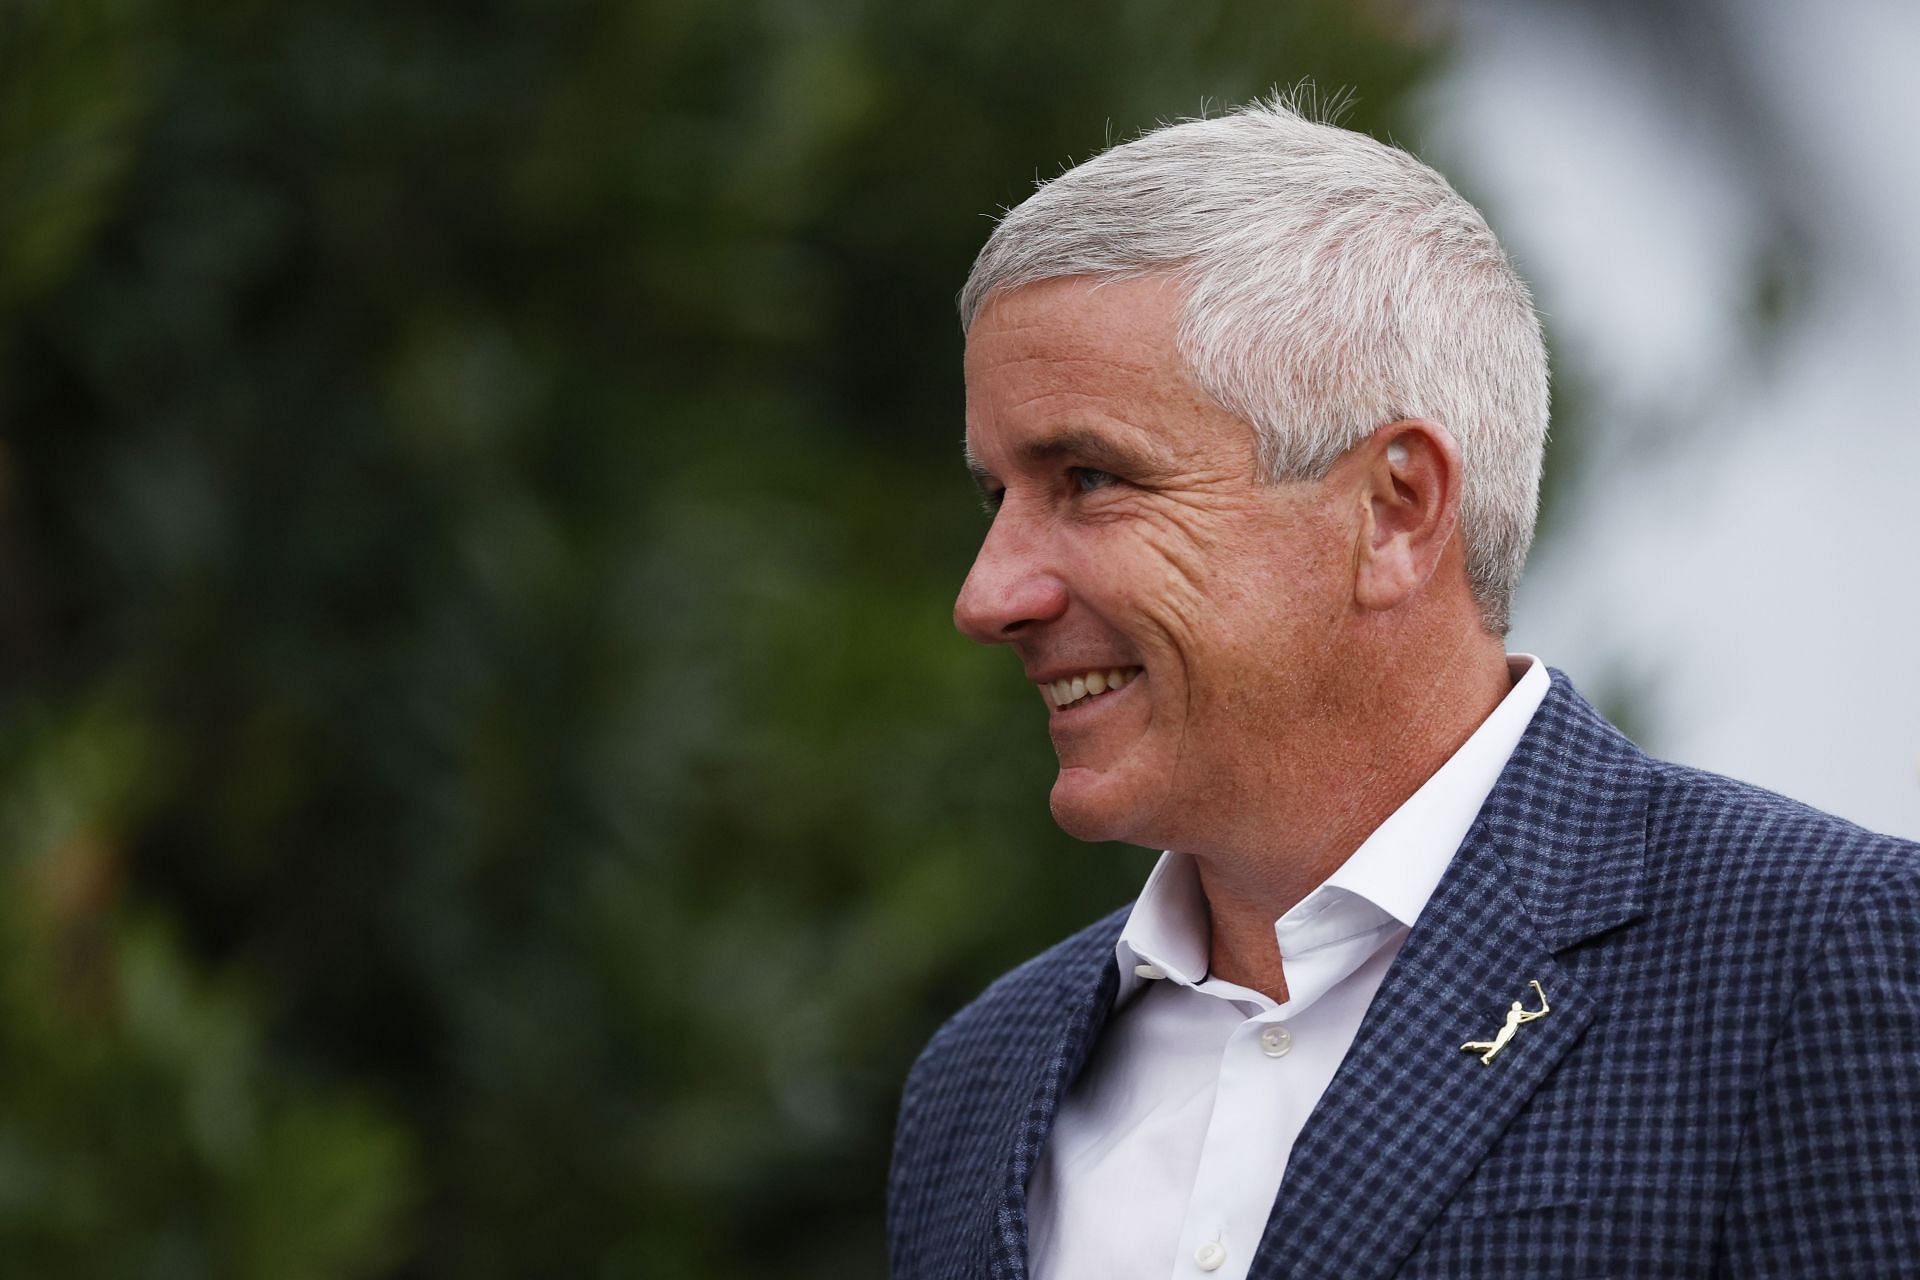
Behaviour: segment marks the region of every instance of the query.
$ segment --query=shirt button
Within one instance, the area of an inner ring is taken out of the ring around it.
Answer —
[[[1164,979],[1166,975],[1165,971],[1150,963],[1143,963],[1135,966],[1134,971],[1137,976],[1144,979],[1155,980]]]
[[[1201,1245],[1196,1249],[1194,1257],[1196,1265],[1202,1270],[1211,1272],[1222,1266],[1226,1258],[1226,1251],[1223,1245],[1217,1241],[1210,1241]]]
[[[1260,1038],[1263,1049],[1268,1056],[1276,1058],[1284,1056],[1290,1051],[1292,1038],[1290,1031],[1283,1025],[1270,1025],[1262,1031]]]

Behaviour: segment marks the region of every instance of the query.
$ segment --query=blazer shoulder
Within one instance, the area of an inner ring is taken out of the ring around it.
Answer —
[[[1756,785],[1675,763],[1653,760],[1648,815],[1648,844],[1658,853],[1728,860],[1815,878],[1896,875],[1920,868],[1920,843],[1881,833]]]
[[[1723,902],[1747,911],[1775,908],[1799,922],[1810,940],[1855,910],[1863,900],[1920,887],[1920,843],[1880,833],[1755,785],[1670,762],[1654,761],[1647,813],[1647,871],[1652,881],[1672,891],[1710,893]]]
[[[1910,876],[1920,864],[1920,844],[1877,833],[1764,788],[1646,754],[1581,697],[1563,672],[1552,671],[1553,685],[1508,768],[1517,785],[1490,797],[1488,808],[1505,826],[1522,831],[1534,842],[1550,838],[1566,843],[1550,878],[1555,885],[1581,874],[1597,855],[1613,855],[1623,865],[1644,866],[1655,892],[1695,889],[1747,900],[1754,893],[1791,893],[1800,915],[1831,894],[1845,900],[1886,879]]]

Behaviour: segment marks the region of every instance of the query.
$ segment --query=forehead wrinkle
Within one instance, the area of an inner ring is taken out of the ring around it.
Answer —
[[[1130,359],[1108,352],[1093,354],[1065,354],[1052,350],[1038,350],[995,359],[990,367],[995,375],[1004,377],[1009,373],[1026,374],[1031,367],[1038,366],[1044,371],[1041,376],[1051,383],[1066,375],[1069,389],[1085,391],[1088,385],[1105,388],[1118,377],[1156,381],[1166,376],[1167,370],[1162,363],[1153,359]]]
[[[992,320],[969,333],[966,367],[969,428],[963,458],[976,483],[999,483],[981,455],[1025,467],[1073,454],[1095,469],[1164,475],[1174,469],[1179,442],[1157,439],[1155,428],[1131,419],[1141,413],[1156,423],[1187,399],[1184,375],[1169,344],[1146,339],[1094,317],[1027,314],[1024,307],[995,307]],[[974,441],[975,432],[995,419],[1010,429],[1002,439]]]

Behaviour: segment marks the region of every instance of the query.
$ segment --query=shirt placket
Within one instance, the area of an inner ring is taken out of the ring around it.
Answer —
[[[1250,1016],[1233,1031],[1222,1051],[1216,1094],[1172,1275],[1189,1280],[1245,1280],[1271,1206],[1248,1195],[1247,1170],[1268,1161],[1271,1135],[1286,1130],[1290,1110],[1298,1107],[1301,1093],[1294,1055],[1296,1032],[1278,1010]]]

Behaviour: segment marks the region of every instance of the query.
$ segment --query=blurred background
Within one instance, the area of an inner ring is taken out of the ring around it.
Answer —
[[[1907,391],[1920,350],[1914,11],[1904,4],[1254,2],[1017,6],[869,0],[584,0],[395,5],[332,0],[0,0],[0,1271],[66,1277],[882,1276],[882,1186],[897,1086],[926,1035],[997,972],[1132,895],[1152,854],[1069,842],[1045,816],[1051,756],[1032,696],[1004,654],[973,651],[947,617],[983,523],[962,468],[956,290],[996,211],[1110,140],[1305,79],[1357,94],[1347,123],[1418,150],[1482,205],[1539,292],[1556,352],[1556,421],[1543,530],[1512,642],[1549,658],[1655,751],[1766,783],[1876,827],[1920,837],[1920,673],[1911,528],[1920,453]]]

